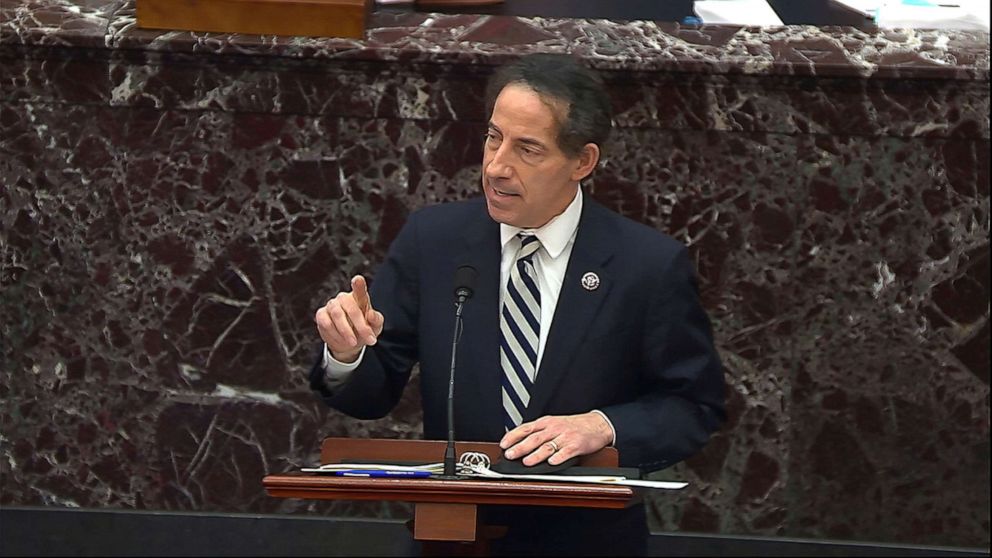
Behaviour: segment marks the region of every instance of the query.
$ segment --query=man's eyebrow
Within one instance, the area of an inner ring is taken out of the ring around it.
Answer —
[[[517,138],[515,142],[529,146],[537,147],[542,149],[546,149],[546,144],[542,141],[536,138],[527,137]],[[497,125],[490,121],[488,124],[488,128],[502,135],[504,134]]]
[[[525,138],[519,138],[516,142],[530,146],[538,147],[544,150],[545,146],[545,143],[537,139],[524,137]]]

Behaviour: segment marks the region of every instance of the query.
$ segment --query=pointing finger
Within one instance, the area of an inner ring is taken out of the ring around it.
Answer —
[[[355,301],[363,313],[367,312],[371,307],[371,303],[368,291],[367,283],[365,279],[362,275],[356,275],[351,282],[352,290]]]

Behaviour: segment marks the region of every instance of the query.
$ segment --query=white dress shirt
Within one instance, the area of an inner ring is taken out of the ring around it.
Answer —
[[[539,346],[535,368],[539,371],[542,358],[575,239],[582,210],[583,200],[582,190],[578,188],[575,197],[562,213],[556,216],[543,226],[535,229],[526,229],[504,224],[499,224],[502,253],[500,271],[500,308],[502,304],[511,269],[521,243],[514,239],[519,234],[537,236],[542,247],[535,253],[534,262],[539,279],[541,298],[541,308]],[[326,385],[331,389],[345,382],[353,371],[360,363],[364,354],[364,348],[356,361],[350,364],[342,363],[333,358],[325,345],[323,363]],[[610,426],[615,443],[615,428],[603,412],[595,410]]]
[[[500,223],[502,255],[500,269],[501,275],[500,308],[507,293],[506,288],[520,245],[516,237],[519,233],[525,236],[533,235],[537,237],[541,246],[533,258],[535,269],[538,276],[541,299],[541,308],[539,342],[535,369],[539,371],[540,365],[567,267],[575,240],[582,207],[582,189],[578,189],[576,196],[566,209],[543,226],[536,229],[525,229]]]

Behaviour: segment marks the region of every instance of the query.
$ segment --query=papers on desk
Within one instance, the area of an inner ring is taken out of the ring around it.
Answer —
[[[678,490],[686,487],[689,483],[668,481],[654,481],[631,479],[621,476],[553,475],[509,475],[492,471],[487,465],[458,463],[457,475],[476,479],[503,479],[558,482],[606,484],[669,490]],[[441,475],[443,471],[443,463],[435,463],[420,465],[397,465],[358,463],[339,463],[337,464],[327,464],[314,468],[301,468],[302,472],[350,476],[400,478],[421,477],[424,472],[434,475]]]
[[[878,8],[883,0],[830,0],[830,2],[844,6],[867,17],[874,19],[877,14]]]
[[[882,28],[939,29],[974,30],[989,32],[990,28],[990,9],[988,0],[831,0],[875,19],[877,25]]]
[[[608,484],[670,490],[679,490],[686,487],[689,483],[668,481],[655,481],[632,479],[628,479],[624,477],[569,475],[513,475],[490,472],[490,474],[478,475],[484,478],[509,479],[520,480],[587,483]]]
[[[327,464],[314,468],[302,468],[300,471],[314,473],[330,473],[353,470],[371,470],[384,471],[407,472],[429,472],[440,475],[443,471],[443,463],[434,464],[416,465],[407,466],[364,463],[339,463],[337,464]]]
[[[824,0],[840,5],[874,19],[879,28],[942,29],[990,31],[990,8],[988,0]],[[758,26],[781,26],[783,22],[766,0],[695,0],[694,11],[704,24],[724,24]]]
[[[782,26],[783,22],[769,4],[764,0],[695,0],[694,5],[694,11],[704,24],[723,24],[757,26]]]

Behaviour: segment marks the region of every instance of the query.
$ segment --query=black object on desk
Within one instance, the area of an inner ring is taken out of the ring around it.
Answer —
[[[441,7],[415,7],[416,11],[425,12],[482,14],[535,17],[578,18],[599,18],[619,20],[634,20],[681,21],[686,17],[694,15],[693,0],[506,0],[500,4],[485,6]]]
[[[682,22],[688,17],[695,17],[694,0],[506,0],[501,4],[483,6],[435,7],[414,6],[415,11],[426,12],[503,15],[529,17],[582,18],[599,18],[617,20],[648,20],[670,22]],[[808,25],[825,26],[829,25],[850,26],[863,29],[875,29],[874,20],[857,11],[831,0],[766,0],[785,25]]]

